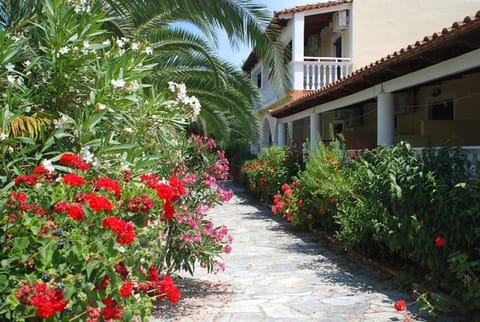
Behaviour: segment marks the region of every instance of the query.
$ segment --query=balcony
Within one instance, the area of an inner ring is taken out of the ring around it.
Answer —
[[[294,70],[297,72],[302,72],[304,76],[299,79],[303,79],[302,90],[317,90],[336,82],[336,81],[345,77],[352,73],[353,69],[353,63],[351,62],[351,58],[325,57],[304,57],[304,61],[300,62],[294,62],[295,66]]]

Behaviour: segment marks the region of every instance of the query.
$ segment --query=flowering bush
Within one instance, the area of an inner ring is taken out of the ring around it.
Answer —
[[[286,148],[273,146],[262,151],[261,155],[255,160],[251,161],[247,161],[242,169],[245,181],[249,190],[262,200],[267,201],[272,200],[273,196],[279,192],[282,184],[288,181],[288,170],[285,164],[286,152],[287,152]]]
[[[148,316],[154,301],[165,299],[175,303],[180,299],[180,292],[169,275],[172,271],[171,262],[182,262],[182,258],[168,259],[172,254],[176,256],[193,242],[198,242],[197,253],[190,253],[185,260],[192,264],[197,261],[211,269],[222,266],[215,258],[219,253],[231,251],[231,238],[226,227],[215,227],[203,217],[208,205],[198,206],[193,214],[190,207],[196,191],[188,184],[174,176],[165,181],[150,173],[142,174],[139,181],[126,174],[120,180],[98,175],[77,155],[66,153],[60,156],[58,166],[70,172],[64,173],[54,172],[54,168],[36,167],[31,174],[19,175],[10,189],[3,191],[0,225],[2,246],[0,250],[2,261],[0,269],[0,318],[10,320],[19,320],[33,316],[63,320],[80,319],[89,321],[131,319],[136,316],[143,319]],[[212,194],[219,196],[215,189]]]
[[[281,188],[283,194],[276,194],[273,199],[272,212],[275,214],[280,215],[289,222],[291,222],[294,214],[298,214],[299,210],[303,203],[303,200],[299,198],[298,194],[296,193],[296,189],[300,184],[298,181],[294,180],[291,185],[284,183]]]
[[[429,287],[446,291],[462,301],[460,307],[464,310],[480,308],[480,253],[477,243],[480,224],[477,214],[480,209],[480,182],[477,174],[465,170],[466,157],[459,148],[446,147],[439,150],[427,149],[420,155],[415,154],[408,144],[402,142],[389,148],[379,148],[373,151],[356,151],[350,154],[339,150],[335,145],[320,146],[310,153],[305,169],[297,174],[295,186],[284,183],[280,192],[274,196],[272,209],[274,213],[291,218],[292,224],[315,231],[322,230],[332,234],[344,244],[345,248],[356,248],[365,254],[401,267],[404,271],[410,268],[412,274],[427,283]],[[255,173],[260,173],[263,166],[261,157],[246,165]],[[281,165],[270,172],[284,171]],[[428,296],[422,294],[422,303],[428,301]]]

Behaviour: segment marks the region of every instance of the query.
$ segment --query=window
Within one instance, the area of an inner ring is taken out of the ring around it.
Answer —
[[[454,120],[454,103],[452,98],[448,98],[441,101],[437,101],[429,104],[428,107],[428,119],[431,120]]]
[[[262,88],[262,76],[260,71],[256,76],[256,83],[258,88]]]

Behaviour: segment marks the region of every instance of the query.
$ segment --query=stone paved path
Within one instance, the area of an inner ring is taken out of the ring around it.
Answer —
[[[212,210],[209,214],[216,225],[226,224],[235,238],[232,253],[225,256],[226,271],[214,275],[198,270],[193,278],[185,275],[185,279],[179,281],[179,285],[182,289],[182,302],[175,306],[164,304],[157,309],[156,316],[150,322],[169,321],[226,321],[289,321],[360,321],[371,322],[404,321],[404,316],[393,309],[393,302],[400,299],[412,302],[408,295],[395,290],[384,276],[356,263],[351,259],[335,253],[320,244],[307,234],[300,234],[289,231],[288,226],[282,220],[272,215],[268,208],[258,205],[239,187],[235,187],[235,196],[230,202]],[[409,303],[409,310],[413,321],[427,321],[418,311],[418,305]],[[459,318],[437,318],[433,321],[463,321]]]

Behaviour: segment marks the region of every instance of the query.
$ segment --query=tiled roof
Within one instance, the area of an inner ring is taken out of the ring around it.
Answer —
[[[337,1],[331,1],[305,5],[295,7],[281,10],[274,12],[274,16],[278,17],[278,16],[282,15],[291,14],[299,12],[303,12],[318,9],[327,8],[337,6],[343,4],[351,3],[354,1],[352,0],[341,0]]]
[[[441,32],[436,33],[399,50],[356,71],[349,76],[319,90],[310,93],[276,108],[270,112],[272,116],[280,118],[297,113],[311,107],[331,101],[412,72],[438,63],[445,60],[450,59],[476,49],[480,48],[480,10],[474,17],[467,16],[460,22],[454,22],[450,28],[444,28]]]

